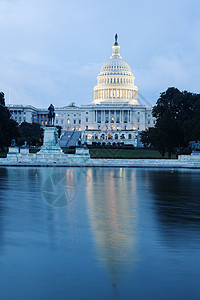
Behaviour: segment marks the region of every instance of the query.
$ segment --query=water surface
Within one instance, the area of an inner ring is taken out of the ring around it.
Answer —
[[[199,299],[200,289],[199,285],[200,273],[200,170],[145,169],[129,168],[18,168],[9,168],[0,168],[0,299],[21,299],[62,299],[156,299]]]

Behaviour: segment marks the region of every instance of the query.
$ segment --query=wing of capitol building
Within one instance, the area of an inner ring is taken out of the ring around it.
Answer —
[[[116,34],[112,55],[108,61],[104,63],[97,78],[97,84],[94,88],[94,99],[92,103],[88,105],[84,105],[77,107],[74,102],[70,102],[67,107],[55,108],[55,125],[62,126],[62,136],[60,142],[61,146],[71,146],[77,143],[79,139],[90,144],[94,143],[109,144],[117,143],[131,144],[136,147],[141,146],[139,135],[140,131],[144,130],[149,127],[153,127],[156,121],[152,116],[152,108],[140,104],[138,100],[138,89],[135,85],[135,78],[128,63],[120,56],[120,47],[118,43]],[[45,126],[48,122],[48,109],[39,109],[29,105],[12,105],[8,105],[12,118],[20,124],[23,122],[35,122]]]

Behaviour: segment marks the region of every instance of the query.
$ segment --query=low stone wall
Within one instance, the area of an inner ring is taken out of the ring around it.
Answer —
[[[87,155],[78,155],[59,153],[61,154],[52,154],[46,155],[42,153],[32,154],[14,154],[8,154],[8,157],[0,159],[0,166],[64,166],[68,167],[72,166],[83,167],[83,166],[88,167],[143,167],[166,168],[200,168],[200,159],[198,160],[186,158],[184,156],[178,159],[92,159]]]

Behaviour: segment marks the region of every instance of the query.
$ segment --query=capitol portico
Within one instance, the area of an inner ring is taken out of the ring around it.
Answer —
[[[91,144],[95,142],[109,144],[118,143],[131,144],[137,147],[139,144],[138,133],[146,128],[154,126],[155,121],[152,115],[152,108],[140,104],[138,100],[138,89],[135,85],[135,78],[128,63],[120,56],[120,47],[118,43],[118,37],[116,34],[114,44],[112,48],[113,53],[108,61],[104,63],[97,78],[97,84],[94,88],[94,98],[91,104],[78,107],[73,102],[64,107],[58,108],[55,107],[55,113],[56,115],[55,124],[61,126],[63,130],[63,136],[76,136],[84,142]],[[42,125],[47,125],[47,109],[38,109],[31,106],[15,105],[8,105],[12,118],[20,123],[24,121],[31,122],[37,122]]]

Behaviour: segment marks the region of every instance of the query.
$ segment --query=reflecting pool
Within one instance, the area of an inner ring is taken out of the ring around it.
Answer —
[[[0,168],[0,299],[35,299],[46,299],[50,300],[77,299],[134,299],[138,300],[149,299],[160,300],[199,299],[200,289],[199,283],[200,275],[200,170],[173,169],[125,168],[38,168],[9,167],[11,168]]]

